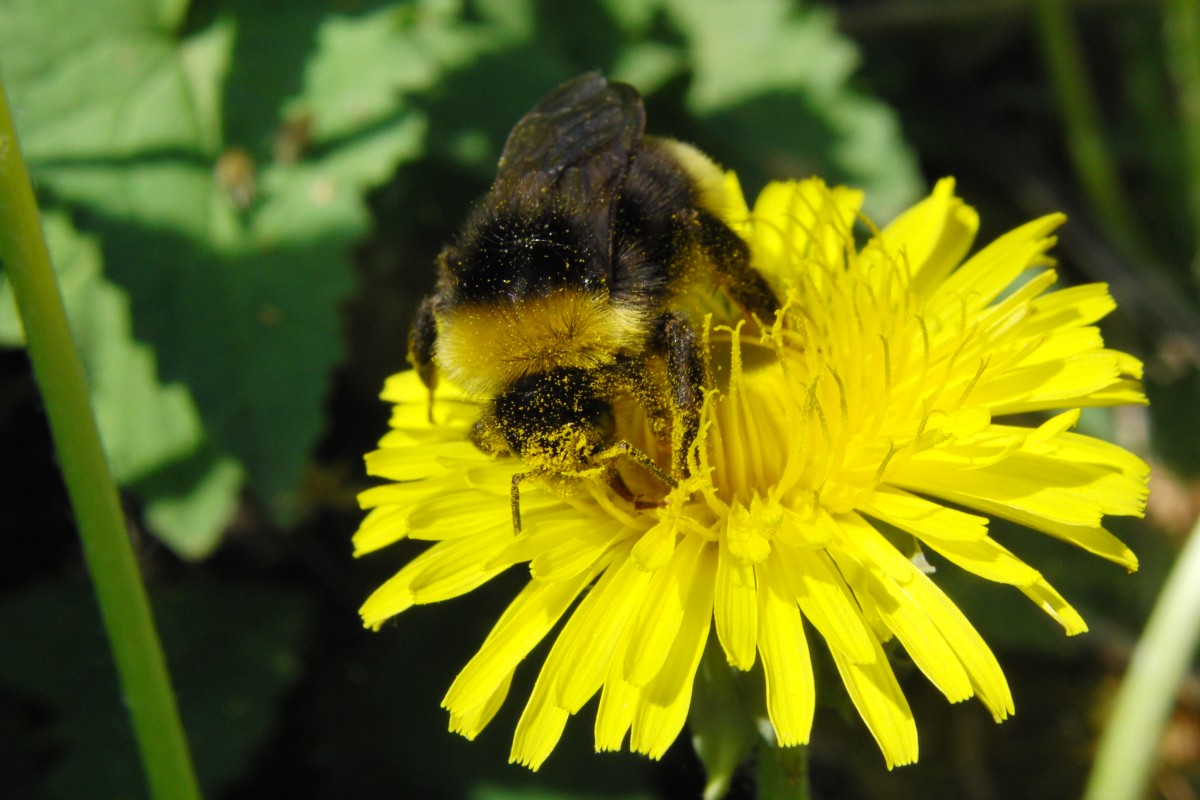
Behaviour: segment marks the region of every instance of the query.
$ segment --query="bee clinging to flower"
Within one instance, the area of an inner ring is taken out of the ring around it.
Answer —
[[[410,358],[431,394],[440,374],[486,403],[470,438],[485,453],[518,455],[527,469],[513,477],[511,494],[514,529],[520,530],[519,483],[539,477],[559,486],[590,477],[617,479],[611,463],[620,455],[633,459],[668,487],[688,473],[687,449],[695,439],[708,376],[695,324],[681,301],[696,284],[716,285],[750,316],[769,322],[780,305],[773,290],[751,266],[747,245],[719,216],[724,189],[723,171],[695,148],[674,140],[646,136],[643,100],[633,88],[589,72],[552,90],[511,130],[491,189],[478,203],[457,239],[439,254],[437,289],[421,305],[410,336]],[[623,397],[642,405],[671,458],[664,465],[616,434],[612,405]]]

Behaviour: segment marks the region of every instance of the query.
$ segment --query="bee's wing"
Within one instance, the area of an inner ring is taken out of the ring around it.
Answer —
[[[564,83],[542,98],[527,115],[520,120],[509,135],[498,168],[496,187],[501,192],[553,192],[557,199],[589,213],[596,222],[598,240],[608,243],[608,218],[628,168],[631,156],[642,140],[645,119],[641,96],[629,85],[609,82],[598,73],[590,72]]]

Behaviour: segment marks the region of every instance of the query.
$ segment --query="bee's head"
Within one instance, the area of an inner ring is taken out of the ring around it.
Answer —
[[[594,457],[613,441],[614,419],[611,404],[601,396],[591,374],[580,368],[557,368],[521,378],[495,400],[494,413],[496,426],[513,453],[519,456],[531,467],[539,471],[564,477],[574,477],[597,466]]]

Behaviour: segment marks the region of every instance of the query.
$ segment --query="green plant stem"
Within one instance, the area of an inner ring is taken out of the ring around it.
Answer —
[[[92,579],[151,792],[155,798],[199,798],[200,794],[147,597],[132,550],[118,496],[102,447],[89,401],[85,374],[69,332],[63,304],[40,225],[40,218],[14,128],[4,85],[0,80],[0,260],[12,285],[25,329],[29,356],[38,382]]]
[[[1200,525],[1198,521],[1164,586],[1144,632],[1134,651],[1127,673],[1117,694],[1111,716],[1101,739],[1095,764],[1089,778],[1085,800],[1137,800],[1144,797],[1164,727],[1172,708],[1175,696],[1193,658],[1200,635]]]
[[[1164,7],[1164,36],[1166,47],[1167,64],[1177,96],[1188,189],[1188,200],[1193,232],[1200,231],[1200,2],[1196,0],[1168,0]],[[1193,276],[1200,281],[1200,242],[1194,239],[1192,244],[1198,248],[1193,260]]]
[[[1116,167],[1107,147],[1101,124],[1097,101],[1087,76],[1080,41],[1065,0],[1033,0],[1034,16],[1044,58],[1055,93],[1067,140],[1068,149],[1076,175],[1088,197],[1092,209],[1118,244],[1128,255],[1141,256],[1149,252],[1138,227],[1133,209],[1121,190]]]
[[[702,796],[703,800],[720,800],[728,795],[736,770],[754,754],[756,744],[764,746],[752,712],[758,698],[748,700],[745,690],[749,676],[730,667],[717,637],[710,635],[701,660],[688,719],[694,749],[706,771],[706,784]]]
[[[808,746],[778,747],[760,746],[759,759],[770,759],[770,764],[760,764],[759,776],[760,776],[758,800],[810,800],[811,794],[810,780],[808,772]],[[767,774],[772,774],[774,778],[766,778]]]

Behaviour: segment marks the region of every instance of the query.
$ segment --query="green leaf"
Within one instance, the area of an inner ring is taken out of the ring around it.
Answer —
[[[46,213],[43,226],[72,328],[89,381],[93,409],[114,477],[122,484],[151,484],[159,472],[176,463],[189,461],[206,446],[206,436],[189,390],[179,383],[164,384],[159,380],[157,359],[152,349],[134,339],[127,294],[104,277],[96,239],[78,234],[63,213]],[[208,488],[204,494],[168,497],[175,513],[160,518],[155,529],[179,554],[197,558],[210,552],[233,511],[240,483],[236,466],[227,459],[213,457],[195,479]],[[23,335],[7,283],[0,290],[0,307],[13,310],[0,316],[0,345],[17,346],[23,343]],[[141,492],[151,510],[167,498],[154,491]]]
[[[210,554],[216,547],[235,511],[245,476],[242,466],[231,457],[217,453],[207,445],[183,461],[168,463],[151,475],[132,484],[130,489],[142,499],[144,519],[149,529],[174,551],[185,558],[200,559]]]
[[[904,142],[896,116],[886,105],[850,89],[849,82],[859,60],[855,45],[836,31],[833,14],[816,6],[797,10],[793,4],[779,0],[727,3],[720,0],[662,0],[671,19],[687,39],[694,72],[687,102],[705,123],[703,140],[721,141],[730,152],[753,156],[755,161],[730,163],[753,188],[772,178],[802,178],[815,173],[832,182],[845,182],[867,190],[867,213],[885,221],[914,200],[922,187],[914,155]]]
[[[419,146],[421,126],[411,121],[334,151],[320,161],[273,167],[263,174],[258,208],[243,222],[208,170],[181,164],[146,165],[124,169],[60,167],[45,173],[44,181],[63,195],[106,215],[91,217],[91,224],[102,233],[112,276],[130,291],[138,335],[158,347],[164,377],[190,385],[205,424],[216,446],[242,462],[251,486],[283,522],[300,510],[299,475],[320,430],[329,371],[341,356],[338,305],[353,286],[347,256],[351,244],[368,230],[368,215],[362,196],[367,181]]]
[[[220,139],[219,86],[227,66],[232,29],[220,25],[178,44],[175,34],[187,3],[143,0],[99,0],[82,4],[68,0],[13,0],[0,7],[0,48],[26,157],[32,161],[73,157],[126,157],[145,151],[177,151],[214,154]]]
[[[314,142],[323,142],[349,135],[393,117],[406,107],[406,96],[434,88],[444,70],[468,62],[490,47],[497,38],[485,29],[462,25],[456,5],[426,1],[414,5],[391,6],[364,16],[331,15],[319,26],[316,51],[305,66],[303,87],[300,95],[287,104],[287,116],[309,119]]]
[[[685,71],[687,64],[686,54],[676,47],[651,41],[634,43],[623,49],[620,57],[612,69],[611,77],[638,87],[641,92],[649,94],[657,90],[669,81]]]
[[[267,588],[196,580],[151,594],[200,780],[210,795],[242,772],[255,748],[271,730],[279,697],[299,676],[298,646],[305,627],[305,604],[293,593]],[[52,729],[59,753],[43,787],[46,796],[77,799],[143,796],[144,791],[139,763],[94,599],[85,580],[44,583],[0,603],[0,640],[21,643],[0,653],[0,682],[44,703],[52,715]],[[230,619],[242,620],[241,625],[228,625]]]
[[[130,294],[136,336],[155,348],[162,377],[191,389],[211,450],[118,473],[146,493],[147,518],[164,527],[166,541],[190,555],[205,551],[182,535],[182,529],[217,516],[218,499],[237,492],[241,472],[280,521],[288,522],[301,507],[298,480],[321,427],[330,370],[341,357],[339,305],[352,287],[349,247],[370,228],[364,193],[390,176],[398,163],[422,152],[423,118],[403,105],[403,92],[433,81],[442,47],[429,54],[405,44],[406,30],[394,12],[354,19],[321,15],[323,4],[294,8],[294,22],[306,14],[321,31],[311,73],[318,87],[296,99],[321,123],[324,147],[307,158],[304,143],[281,161],[255,165],[245,150],[221,152],[222,85],[242,20],[226,16],[181,39],[176,34],[183,6],[160,6],[147,0],[104,0],[73,19],[66,4],[12,6],[5,11],[18,68],[13,93],[23,111],[22,127],[35,176],[58,200],[87,210],[79,219],[101,235],[110,277]],[[371,92],[349,96],[348,75],[388,50],[398,54]],[[237,118],[258,126],[251,139],[269,142],[287,99],[281,91],[276,104]],[[73,48],[51,50],[63,63],[31,55],[15,31],[38,43],[62,36]],[[263,32],[270,16],[255,9],[244,12],[251,31]],[[365,96],[370,96],[370,113],[346,115]],[[142,426],[145,437],[158,435],[158,419]],[[149,466],[169,467],[169,474],[155,481]],[[179,482],[189,474],[196,482],[190,490]],[[90,13],[122,18],[97,22]],[[112,69],[113,60],[132,66]]]

